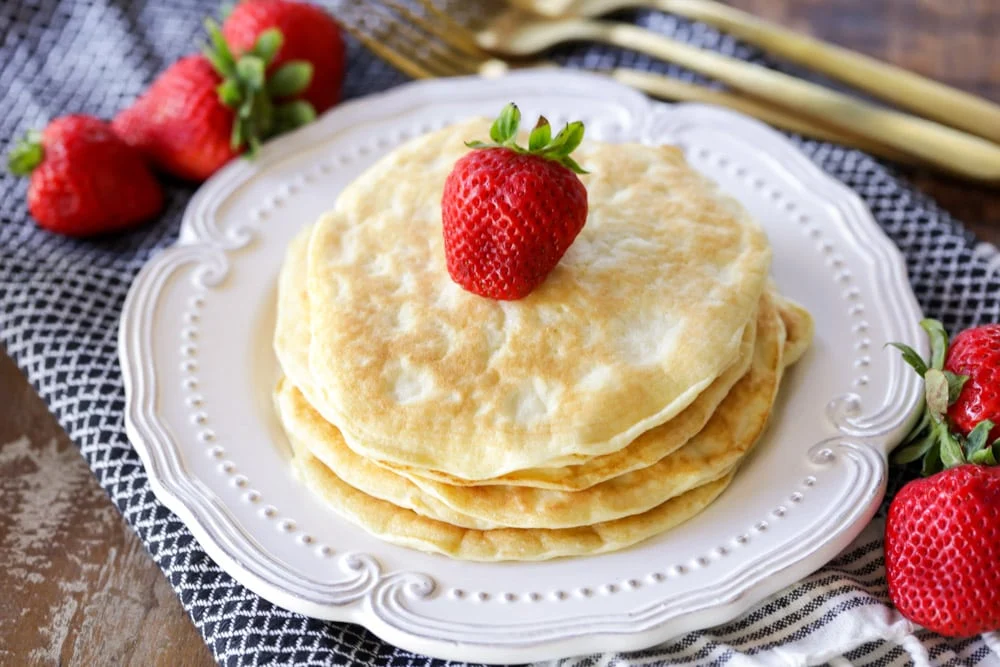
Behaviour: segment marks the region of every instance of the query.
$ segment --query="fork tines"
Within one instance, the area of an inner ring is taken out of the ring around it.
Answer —
[[[346,3],[340,14],[344,28],[372,51],[407,74],[416,78],[429,78],[474,74],[490,56],[476,45],[473,33],[452,18],[429,0],[418,0],[414,4],[390,0],[379,0],[365,3]]]

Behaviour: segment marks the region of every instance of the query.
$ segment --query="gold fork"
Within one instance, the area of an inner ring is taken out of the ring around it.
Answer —
[[[868,56],[795,32],[714,0],[510,0],[516,7],[550,18],[573,16],[593,18],[621,9],[643,7],[677,14],[713,25],[730,34],[757,45],[769,52],[846,82],[857,88],[921,114],[996,142],[1000,142],[1000,106],[973,95]]]
[[[927,163],[974,180],[1000,183],[1000,145],[938,123],[874,105],[833,90],[763,67],[694,47],[641,27],[619,22],[572,18],[550,20],[512,9],[497,16],[486,28],[475,31],[466,28],[465,36],[476,40],[479,46],[495,54],[507,57],[533,57],[559,44],[570,41],[592,41],[640,51],[698,72],[746,94],[782,107],[791,112],[805,115],[818,122],[916,156]]]
[[[468,75],[498,76],[511,69],[557,67],[554,63],[541,60],[521,60],[513,64],[493,56],[478,46],[469,31],[427,0],[421,0],[427,11],[427,16],[420,16],[395,0],[383,0],[379,3],[369,2],[362,8],[355,6],[345,7],[340,17],[345,28],[374,53],[410,76],[420,79]],[[877,142],[817,124],[754,100],[660,75],[629,69],[615,69],[599,73],[658,98],[679,101],[707,103],[728,107],[759,119],[768,124],[808,137],[855,147],[890,160],[910,164],[915,162],[911,155],[887,147]]]

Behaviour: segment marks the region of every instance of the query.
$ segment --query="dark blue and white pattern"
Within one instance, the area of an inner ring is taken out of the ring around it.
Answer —
[[[430,665],[438,662],[395,649],[356,626],[318,621],[280,610],[239,585],[209,559],[182,523],[157,501],[123,427],[124,394],[116,347],[118,317],[131,280],[152,254],[174,242],[191,187],[170,186],[166,211],[158,222],[116,238],[82,242],[63,239],[38,230],[24,211],[26,182],[5,176],[0,181],[0,340],[76,443],[98,479],[163,570],[219,662],[229,665],[296,664]],[[157,73],[200,41],[202,17],[217,10],[216,2],[194,0],[6,0],[0,4],[0,84],[5,108],[0,117],[0,150],[6,153],[11,139],[62,114],[78,111],[108,118],[131,101]],[[825,568],[724,626],[683,636],[656,648],[632,654],[593,656],[565,662],[577,665],[685,664],[778,665],[832,662],[879,666],[927,662],[952,665],[996,663],[997,637],[953,641],[913,629],[887,605],[878,517],[858,540]],[[817,142],[795,140],[818,165],[856,191],[907,258],[911,281],[924,309],[953,329],[1000,318],[1000,254],[977,241],[945,212],[898,180],[887,167],[859,152]],[[770,65],[761,54],[707,27],[658,13],[622,16],[697,45]],[[352,43],[345,96],[354,97],[397,85],[405,77]],[[616,49],[578,46],[556,54],[568,65],[594,67],[621,65],[655,70],[690,79],[684,70]]]

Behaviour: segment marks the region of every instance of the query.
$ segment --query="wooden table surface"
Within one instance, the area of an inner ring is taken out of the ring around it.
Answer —
[[[0,593],[0,664],[151,664],[194,665],[211,664],[212,658],[165,579],[99,486],[75,448],[12,363],[0,349]],[[733,4],[792,27],[875,56],[1000,102],[1000,3],[990,0],[729,0]],[[910,180],[983,238],[1000,246],[1000,190],[973,186],[925,173],[909,173]]]

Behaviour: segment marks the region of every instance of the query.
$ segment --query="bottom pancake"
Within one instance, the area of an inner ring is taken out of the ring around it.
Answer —
[[[691,518],[714,501],[731,482],[734,472],[730,470],[717,479],[677,497],[641,514],[589,526],[564,529],[528,529],[504,528],[489,530],[468,529],[428,518],[361,492],[343,481],[305,450],[293,442],[296,469],[304,482],[341,516],[387,542],[418,550],[446,555],[457,559],[488,562],[514,560],[529,561],[604,553],[628,547],[672,528]]]
[[[495,523],[474,518],[456,511],[429,495],[403,476],[396,474],[353,452],[339,436],[339,432],[317,414],[300,391],[286,378],[282,378],[275,392],[275,404],[286,433],[298,450],[308,451],[318,462],[334,471],[342,481],[366,494],[416,512],[421,515],[466,528],[487,529],[500,527]]]

